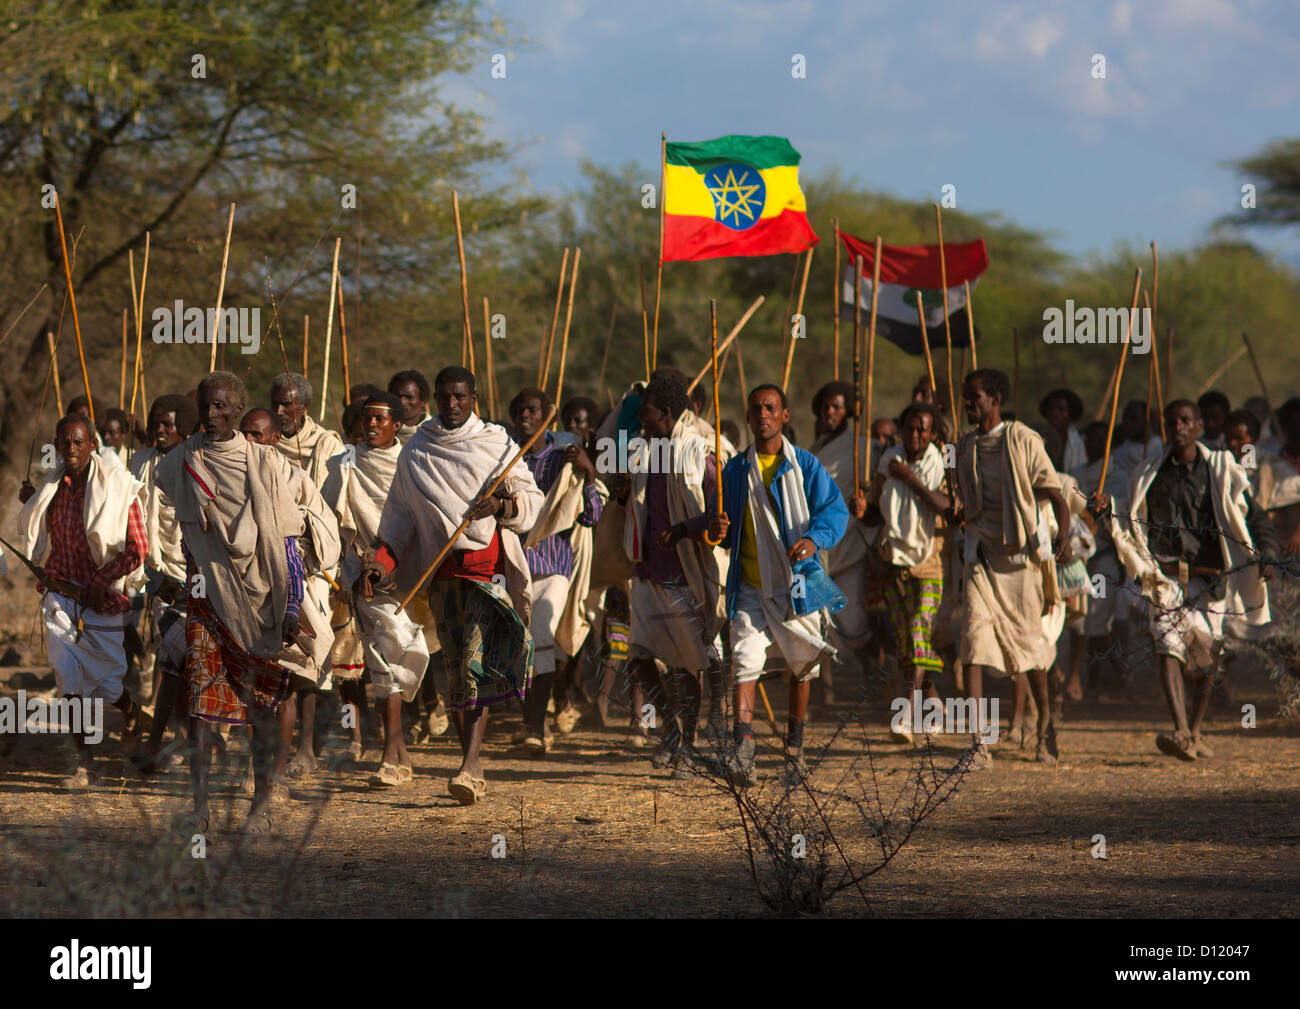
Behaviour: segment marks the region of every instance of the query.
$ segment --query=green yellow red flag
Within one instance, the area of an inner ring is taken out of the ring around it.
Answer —
[[[688,261],[730,256],[751,256],[802,252],[820,241],[807,220],[805,199],[798,180],[799,154],[785,137],[728,135],[708,142],[666,143],[664,177],[663,261]]]

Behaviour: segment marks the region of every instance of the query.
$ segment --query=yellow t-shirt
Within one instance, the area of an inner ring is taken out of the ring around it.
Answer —
[[[747,505],[744,513],[740,552],[742,575],[745,582],[756,588],[761,588],[762,584],[756,539],[756,531],[751,512]],[[766,455],[759,453],[757,457],[764,486],[770,494],[770,487],[779,464],[782,459],[782,455]]]

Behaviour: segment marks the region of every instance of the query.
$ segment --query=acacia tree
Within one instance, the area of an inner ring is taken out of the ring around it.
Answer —
[[[45,332],[58,329],[65,288],[59,239],[48,194],[57,190],[70,247],[75,244],[73,279],[97,402],[117,400],[121,310],[132,304],[126,254],[134,249],[138,272],[146,232],[152,233],[147,308],[179,298],[206,308],[215,302],[227,203],[238,203],[225,305],[265,304],[270,274],[283,320],[297,318],[328,281],[334,235],[346,235],[343,264],[350,281],[361,244],[365,251],[365,287],[408,297],[454,282],[456,265],[449,193],[461,190],[466,231],[483,242],[496,228],[540,207],[539,201],[514,199],[481,183],[483,168],[506,158],[505,145],[485,138],[479,118],[438,97],[447,74],[489,74],[490,41],[499,49],[505,29],[473,0],[272,0],[252,5],[174,0],[30,0],[8,6],[0,25],[0,233],[0,333],[45,283],[46,288],[0,349],[0,446],[10,446],[17,428],[35,412],[48,362]],[[189,387],[207,364],[207,347],[150,347],[151,390]],[[241,369],[262,378],[283,367],[273,345]],[[72,387],[71,318],[64,317],[61,362]]]

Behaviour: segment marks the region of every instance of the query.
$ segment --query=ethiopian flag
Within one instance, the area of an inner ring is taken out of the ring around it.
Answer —
[[[690,261],[729,256],[751,256],[802,252],[820,241],[807,220],[805,197],[798,183],[799,154],[784,137],[731,135],[707,142],[666,144],[664,177],[663,261]]]

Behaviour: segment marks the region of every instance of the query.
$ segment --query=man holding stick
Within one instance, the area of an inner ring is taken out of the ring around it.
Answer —
[[[277,709],[289,693],[290,673],[278,660],[287,648],[302,650],[298,617],[303,598],[304,568],[297,541],[304,531],[304,520],[293,493],[293,471],[274,448],[250,443],[235,426],[246,405],[246,389],[237,375],[218,371],[207,375],[198,387],[197,404],[202,431],[167,453],[154,479],[175,509],[187,564],[186,682],[189,702],[194,812],[189,832],[205,833],[209,827],[208,781],[215,724],[250,724],[253,730],[254,798],[243,832],[262,835],[271,831],[271,770],[277,746]]]
[[[127,668],[123,629],[130,605],[125,590],[143,581],[142,566],[148,547],[140,504],[143,487],[123,466],[110,467],[96,451],[93,425],[88,418],[72,413],[57,424],[55,446],[62,461],[34,491],[28,485],[19,493],[23,504],[17,519],[23,551],[36,565],[43,565],[44,580],[37,585],[44,596],[41,609],[49,656],[61,695],[85,704],[107,701],[121,710],[125,719],[124,736],[137,734],[144,725],[144,715],[123,685]],[[92,746],[86,739],[84,710],[80,729],[73,734],[79,762],[72,775],[62,780],[64,787],[86,787],[97,782]]]
[[[1070,559],[1070,515],[1056,471],[1039,435],[1020,421],[1003,421],[1000,410],[1012,390],[1006,374],[986,367],[969,372],[962,387],[967,419],[975,428],[962,436],[957,447],[957,474],[962,507],[955,518],[965,523],[964,596],[961,617],[961,657],[965,665],[966,696],[976,702],[983,698],[983,673],[1008,675],[1025,673],[1038,708],[1037,761],[1055,764],[1058,751],[1048,691],[1047,671],[1055,662],[1055,648],[1043,632],[1044,578],[1055,578],[1055,569],[1042,563],[1052,557],[1061,562]],[[995,726],[976,726],[972,769],[986,768],[991,760],[988,744],[980,737]],[[1050,501],[1058,530],[1048,545],[1046,531],[1039,521],[1038,499]]]
[[[513,464],[517,448],[503,427],[478,419],[474,375],[466,369],[452,366],[439,371],[434,384],[438,415],[421,425],[399,457],[393,481],[381,515],[375,548],[364,555],[360,583],[363,596],[395,584],[396,590],[412,594],[421,587],[427,570],[442,556],[429,584],[429,601],[451,686],[450,707],[455,711],[463,758],[458,772],[448,782],[448,793],[465,806],[477,802],[487,791],[480,752],[490,705],[512,696],[523,699],[532,676],[533,644],[527,626],[531,609],[531,581],[520,538],[535,522],[544,499],[526,465]],[[492,494],[480,497],[493,483],[499,477]]]
[[[1128,507],[1122,521],[1113,515],[1109,524],[1120,558],[1148,601],[1148,617],[1155,642],[1161,685],[1174,722],[1174,733],[1156,736],[1157,747],[1165,754],[1187,760],[1213,755],[1200,732],[1221,659],[1225,619],[1250,629],[1270,622],[1266,581],[1274,574],[1270,561],[1280,553],[1274,527],[1249,494],[1249,477],[1230,452],[1208,449],[1201,439],[1203,427],[1197,403],[1177,399],[1166,406],[1165,420],[1171,448],[1143,464],[1131,478]],[[1104,492],[1093,496],[1095,514],[1103,514],[1111,503]]]
[[[776,385],[760,385],[749,393],[747,418],[754,440],[747,451],[731,460],[723,471],[723,513],[710,516],[708,537],[730,551],[731,562],[726,587],[726,611],[731,620],[731,644],[735,691],[735,749],[728,755],[726,774],[733,786],[747,787],[757,782],[752,724],[758,683],[769,647],[777,648],[790,674],[788,727],[784,742],[788,784],[795,784],[808,775],[803,755],[803,735],[811,684],[823,660],[834,656],[834,648],[824,638],[823,609],[832,595],[842,607],[844,597],[826,581],[816,552],[833,549],[845,533],[849,514],[839,487],[813,454],[795,447],[782,433],[790,418],[785,392]]]

